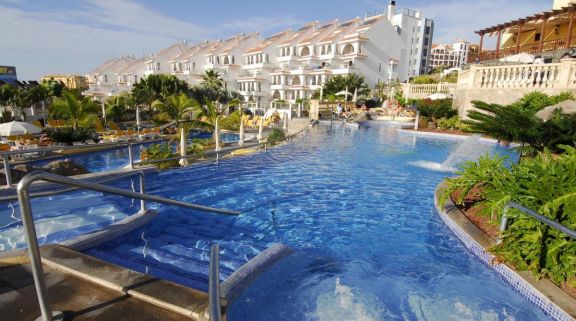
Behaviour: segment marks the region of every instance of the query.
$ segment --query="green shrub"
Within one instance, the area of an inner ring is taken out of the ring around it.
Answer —
[[[214,140],[211,138],[195,138],[193,139],[192,140],[192,144],[198,144],[204,147],[213,145],[214,144]]]
[[[58,143],[63,143],[69,145],[73,145],[74,142],[84,142],[89,139],[93,138],[95,132],[89,129],[83,128],[79,128],[75,129],[72,127],[59,127],[57,128],[49,128],[45,129],[45,133],[49,138]]]
[[[480,101],[472,101],[476,109],[468,112],[469,119],[463,122],[468,126],[467,131],[485,134],[497,139],[510,141],[528,145],[528,149],[535,152],[549,149],[556,153],[564,151],[558,146],[563,145],[576,146],[576,114],[567,115],[556,112],[549,120],[544,121],[535,116],[536,112],[546,106],[552,105],[572,95],[566,93],[551,97],[540,93],[531,93],[512,105],[505,106],[496,104],[490,104]]]
[[[457,115],[453,117],[449,118],[444,118],[438,119],[436,123],[438,128],[446,130],[450,129],[452,130],[456,129],[460,129],[462,127],[462,123]]]
[[[557,157],[546,151],[531,159],[527,159],[521,163],[506,167],[501,158],[481,158],[478,163],[469,163],[464,166],[459,176],[448,180],[448,188],[442,196],[443,201],[454,191],[463,191],[455,202],[461,204],[471,190],[480,191],[481,199],[474,207],[480,208],[478,214],[487,217],[497,226],[505,205],[510,201],[514,201],[572,229],[576,229],[576,148],[564,146],[567,152]],[[576,287],[576,241],[561,232],[547,226],[515,209],[508,211],[509,227],[502,235],[502,243],[492,249],[496,253],[504,260],[510,262],[520,270],[531,270],[535,275],[548,277],[558,284],[566,281]]]
[[[458,111],[452,107],[452,99],[435,100],[425,99],[416,101],[416,105],[421,117],[425,117],[435,122],[441,118],[451,118],[458,115]]]
[[[284,138],[285,138],[285,134],[283,130],[275,127],[269,135],[267,140],[269,141],[267,142],[273,142],[281,140]]]
[[[412,84],[434,84],[438,83],[438,81],[437,77],[426,75],[422,75],[420,76],[415,77],[409,82]]]
[[[200,155],[204,153],[205,147],[201,142],[195,142],[193,140],[191,144],[187,146],[187,154],[190,155]]]
[[[172,148],[169,144],[163,143],[165,144],[153,144],[146,148],[141,151],[141,160],[146,161],[154,161],[173,158],[177,156],[172,152]],[[156,166],[161,169],[167,168],[174,167],[178,166],[178,161],[174,160],[163,162],[158,162],[152,163]]]
[[[238,131],[240,127],[241,118],[240,113],[240,111],[236,111],[232,113],[231,112],[230,116],[222,118],[219,121],[220,128],[227,130]]]

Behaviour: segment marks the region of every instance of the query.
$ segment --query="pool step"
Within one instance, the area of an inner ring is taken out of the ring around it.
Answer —
[[[203,321],[207,320],[208,297],[207,293],[179,285],[172,282],[163,280],[115,265],[61,246],[44,249],[42,254],[43,262],[46,265],[85,280],[118,292],[122,292],[140,300],[188,317],[194,320]]]
[[[178,244],[172,244],[160,239],[148,238],[146,245],[138,246],[123,244],[113,247],[103,246],[86,251],[88,254],[133,270],[152,275],[203,291],[207,290],[208,286],[209,248],[199,248]],[[222,282],[249,260],[238,260],[234,252],[223,250],[220,256],[220,277]]]

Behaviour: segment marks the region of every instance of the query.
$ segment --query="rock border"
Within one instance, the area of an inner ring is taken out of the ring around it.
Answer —
[[[437,213],[447,226],[458,238],[464,245],[469,250],[487,266],[496,272],[506,283],[553,319],[557,321],[576,321],[576,300],[567,294],[551,282],[543,279],[537,281],[529,271],[518,272],[511,266],[507,264],[499,263],[494,255],[487,250],[497,243],[485,234],[470,221],[456,206],[451,199],[447,200],[444,206],[440,207],[439,202],[439,196],[447,186],[445,182],[441,182],[436,188],[434,192],[434,204]]]

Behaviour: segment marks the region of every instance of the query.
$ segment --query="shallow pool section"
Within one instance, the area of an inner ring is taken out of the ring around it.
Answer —
[[[125,218],[136,211],[128,206],[122,206],[114,202],[112,198],[107,198],[100,193],[92,192],[77,192],[68,194],[36,199],[32,201],[32,206],[39,244],[56,243],[71,239],[84,234],[95,231]],[[24,248],[26,244],[18,202],[0,203],[0,251],[5,251]]]
[[[451,173],[420,165],[422,161],[442,164],[459,149],[461,142],[431,138],[423,138],[397,132],[395,127],[383,124],[371,123],[354,131],[339,127],[317,127],[303,139],[265,153],[225,160],[217,164],[205,164],[149,175],[148,192],[155,194],[211,206],[242,210],[241,217],[225,217],[158,205],[159,217],[146,226],[126,236],[92,249],[88,253],[127,267],[206,291],[209,246],[213,241],[221,244],[221,280],[273,243],[285,243],[297,251],[267,272],[230,307],[228,320],[331,320],[436,320],[440,321],[463,320],[549,320],[546,316],[508,286],[491,270],[480,263],[456,238],[433,211],[433,191],[436,185]],[[493,147],[479,143],[478,147],[495,152]]]
[[[213,132],[202,131],[198,130],[191,130],[188,137],[191,139],[209,139],[213,138]],[[238,142],[240,137],[238,133],[228,132],[222,132],[221,131],[220,136],[221,141],[225,143],[229,143]]]

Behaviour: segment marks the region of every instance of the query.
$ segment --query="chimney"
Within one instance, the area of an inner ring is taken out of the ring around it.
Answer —
[[[396,1],[394,0],[390,0],[387,11],[387,18],[391,23],[395,14],[396,6]]]

